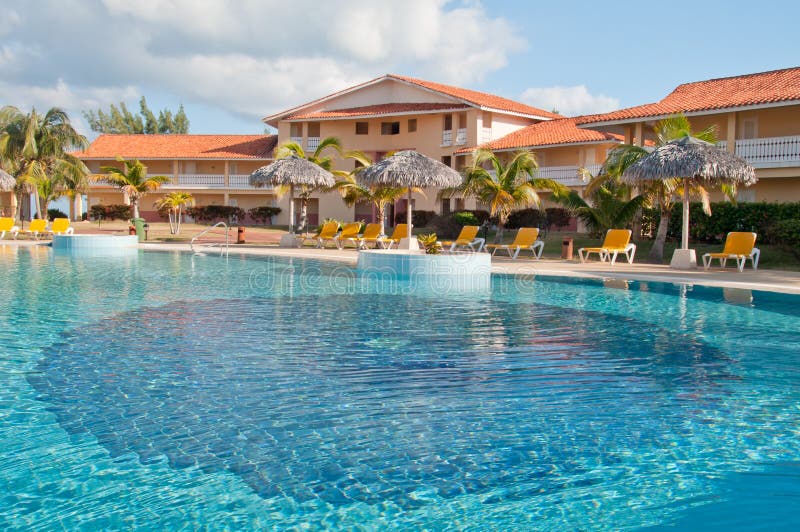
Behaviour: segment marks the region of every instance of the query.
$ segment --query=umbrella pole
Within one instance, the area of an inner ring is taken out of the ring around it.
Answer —
[[[409,239],[411,238],[412,220],[412,213],[411,209],[412,201],[412,190],[410,185],[408,189],[407,210],[407,217],[408,235]]]
[[[689,249],[689,205],[690,207],[689,198],[689,179],[685,177],[684,182],[683,207],[682,234],[682,249],[687,250]]]
[[[289,218],[289,230],[290,234],[294,234],[294,185],[290,185],[290,195]]]

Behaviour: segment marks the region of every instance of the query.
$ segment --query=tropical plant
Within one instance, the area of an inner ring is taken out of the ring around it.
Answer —
[[[659,263],[663,262],[663,249],[667,237],[669,220],[679,197],[683,194],[683,179],[677,178],[642,183],[639,188],[650,204],[657,206],[661,214],[653,245],[648,256],[649,261]],[[621,145],[611,150],[598,175],[587,186],[586,193],[591,194],[596,188],[605,186],[609,181],[614,181],[619,187],[619,180],[626,169],[650,152],[643,147],[632,145]],[[687,135],[712,143],[716,143],[716,128],[712,126],[701,131],[692,131],[690,122],[684,115],[680,114],[659,121],[653,128],[656,147]],[[711,214],[708,191],[694,183],[688,193],[700,198],[707,216]],[[731,198],[735,197],[735,186],[722,186],[722,191]]]
[[[438,254],[440,251],[440,244],[439,246],[436,233],[429,233],[425,234],[421,234],[417,236],[419,242],[427,254]]]
[[[540,205],[541,201],[536,190],[550,190],[556,198],[566,195],[570,191],[555,180],[536,177],[537,164],[533,153],[529,151],[518,151],[507,164],[503,164],[496,154],[487,148],[478,148],[474,153],[472,165],[464,169],[464,182],[460,187],[442,190],[440,197],[450,197],[456,193],[462,193],[467,196],[472,196],[490,206],[490,216],[497,218],[497,230],[495,241],[501,242],[509,215],[516,209]]]
[[[294,155],[309,161],[332,173],[337,179],[346,176],[347,172],[333,169],[334,158],[332,154],[342,155],[343,149],[340,140],[334,137],[323,138],[313,153],[307,153],[298,143],[290,141],[282,144],[275,149],[275,159],[282,159]],[[300,231],[306,230],[307,222],[307,210],[308,200],[312,193],[322,188],[303,185],[295,185],[295,190],[299,190],[298,196],[301,201],[300,218]],[[283,185],[274,189],[279,198],[289,190],[289,185]]]
[[[382,235],[385,231],[385,219],[387,206],[407,195],[409,188],[389,185],[375,185],[367,186],[360,183],[358,179],[359,173],[365,168],[373,164],[373,160],[358,150],[345,153],[345,157],[353,159],[358,163],[356,169],[351,172],[337,174],[337,181],[332,188],[339,191],[343,200],[348,207],[352,207],[358,203],[372,203],[376,208],[376,223],[380,224]],[[423,189],[412,187],[412,191],[424,195]]]
[[[638,211],[646,201],[646,196],[639,195],[627,200],[627,191],[620,187],[616,187],[614,183],[608,183],[593,190],[591,205],[575,191],[571,191],[568,195],[559,197],[558,201],[575,214],[579,219],[583,221],[592,236],[600,236],[609,229],[626,227],[632,222]]]
[[[172,192],[165,195],[154,203],[159,211],[167,211],[170,228],[170,234],[179,234],[182,218],[184,206],[190,206],[194,204],[194,198],[189,192]]]
[[[259,206],[261,207],[250,208],[247,212],[252,219],[256,222],[266,225],[268,221],[270,221],[272,217],[277,215],[283,210],[279,207],[267,206]]]
[[[168,176],[148,176],[146,166],[138,160],[126,160],[119,156],[116,160],[124,164],[122,169],[112,166],[102,166],[101,171],[106,173],[96,179],[115,186],[127,196],[133,210],[133,218],[139,218],[139,200],[148,193],[158,189],[161,185],[170,181]]]
[[[138,115],[129,111],[125,103],[120,101],[119,107],[112,104],[107,112],[100,109],[96,111],[84,111],[83,114],[93,131],[101,133],[128,134],[185,134],[189,132],[189,121],[181,104],[175,115],[168,109],[160,110],[158,118],[149,108],[143,95],[139,103],[140,110]]]
[[[33,109],[27,114],[12,106],[7,106],[0,109],[0,159],[5,167],[11,170],[17,179],[16,193],[18,197],[26,193],[34,193],[38,213],[43,216],[47,209],[47,202],[60,196],[70,183],[84,182],[88,173],[88,169],[81,160],[69,152],[88,146],[88,140],[74,129],[67,114],[59,108],[52,108],[42,116]]]

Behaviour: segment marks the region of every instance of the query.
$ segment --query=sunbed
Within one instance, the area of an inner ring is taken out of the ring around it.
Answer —
[[[381,224],[376,223],[372,223],[366,225],[364,232],[355,240],[359,249],[364,249],[370,243],[374,246],[376,246],[381,238]]]
[[[636,244],[630,243],[631,231],[626,229],[608,229],[601,247],[594,247],[580,248],[578,252],[581,262],[585,262],[590,253],[597,253],[603,263],[610,258],[610,263],[614,265],[619,253],[624,253],[629,264],[633,262],[636,249]]]
[[[721,268],[724,268],[728,259],[736,259],[738,271],[743,272],[747,259],[750,259],[754,271],[757,270],[760,254],[760,250],[754,247],[757,238],[757,234],[752,232],[728,232],[723,251],[718,253],[707,253],[702,256],[704,267],[707,270],[710,266],[712,259],[719,259]]]
[[[74,229],[70,225],[70,220],[67,218],[55,218],[52,223],[51,228],[48,232],[53,235],[70,234],[74,234]]]
[[[28,229],[23,229],[19,230],[17,234],[28,234],[33,235],[34,239],[38,239],[39,234],[45,234],[47,231],[47,220],[41,219],[35,219],[30,222]]]
[[[357,239],[360,232],[361,224],[360,222],[352,222],[344,225],[341,232],[332,238],[338,249],[343,249],[345,242],[350,241],[357,247],[358,247]]]
[[[455,251],[460,247],[475,252],[480,252],[485,242],[484,238],[477,237],[479,226],[464,226],[455,241],[442,241],[440,245],[444,248],[450,247],[449,251]]]
[[[339,223],[334,221],[324,223],[318,234],[304,238],[302,243],[304,244],[308,240],[316,242],[316,248],[322,248],[327,240],[332,242],[339,230]]]
[[[14,219],[10,217],[0,217],[0,239],[4,238],[7,232],[11,234],[15,239],[19,228],[14,224]]]
[[[530,250],[534,259],[539,261],[544,247],[544,242],[538,240],[539,228],[528,228],[524,227],[519,229],[512,244],[490,244],[486,245],[487,252],[490,248],[494,256],[498,250],[506,250],[509,256],[513,260],[517,258],[521,251],[526,250]]]
[[[408,237],[408,224],[397,224],[394,229],[392,235],[388,237],[379,238],[375,241],[379,244],[385,249],[391,249],[393,245],[399,244],[400,240]]]

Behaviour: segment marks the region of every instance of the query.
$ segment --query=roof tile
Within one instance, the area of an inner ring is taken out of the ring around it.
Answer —
[[[622,136],[610,133],[577,127],[575,119],[571,118],[564,118],[557,120],[547,121],[533,124],[487,143],[482,146],[494,150],[503,150],[520,149],[554,145],[595,142],[602,142],[617,143],[623,140]],[[463,148],[456,153],[470,153],[475,148]]]
[[[682,112],[686,113],[782,102],[800,100],[800,67],[708,80],[679,85],[667,96],[659,102],[628,108],[607,113],[583,116],[578,118],[578,124],[587,124],[668,115]]]
[[[204,135],[160,134],[104,134],[97,137],[85,151],[76,153],[77,157],[87,159],[110,158],[167,159],[270,159],[277,140],[277,135]]]

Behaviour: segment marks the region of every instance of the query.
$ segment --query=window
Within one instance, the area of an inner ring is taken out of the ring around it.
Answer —
[[[320,123],[318,122],[309,122],[308,125],[308,136],[311,137],[320,137]]]
[[[450,214],[451,210],[451,203],[450,199],[442,199],[441,202],[441,214],[444,215]]]
[[[189,174],[196,174],[197,172],[196,165],[196,161],[181,161],[179,167],[179,173],[184,175]]]
[[[466,112],[462,112],[458,114],[458,121],[459,129],[463,129],[467,127],[467,114]]]
[[[450,156],[442,156],[441,161],[444,164],[449,167],[451,166],[452,162],[452,157]]]
[[[448,114],[443,116],[443,130],[448,131],[448,130],[452,130],[452,115]]]
[[[408,122],[408,131],[409,133],[418,131],[417,130],[417,119],[409,119]]]
[[[290,136],[293,137],[302,137],[303,135],[303,124],[301,123],[291,123],[290,126]]]
[[[740,137],[742,139],[753,139],[757,138],[758,134],[758,127],[757,120],[753,118],[743,120],[741,124]]]
[[[455,201],[455,208],[456,212],[465,210],[465,200],[462,198],[456,198]]]
[[[229,162],[229,169],[228,173],[232,175],[234,175],[238,174],[238,166],[237,162]]]
[[[355,125],[355,131],[356,135],[366,135],[368,134],[369,124],[368,122],[356,122]]]
[[[381,122],[381,135],[395,135],[400,133],[400,122]]]

